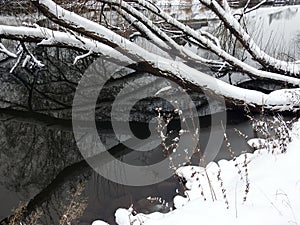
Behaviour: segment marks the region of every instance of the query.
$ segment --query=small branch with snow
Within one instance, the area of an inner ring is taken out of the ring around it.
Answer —
[[[17,58],[17,55],[13,53],[8,50],[7,51],[7,47],[6,49],[5,47],[1,42],[0,45],[0,52],[1,52],[12,58]]]
[[[25,44],[22,41],[21,45],[23,49],[24,52],[28,54],[27,55],[25,59],[27,62],[26,61],[26,65],[28,61],[29,63],[29,60],[32,60],[32,65],[35,66],[39,67],[40,68],[44,67],[44,64],[33,55],[31,51],[27,48]]]
[[[23,68],[26,67],[26,66],[29,62],[31,58],[28,54],[23,61],[22,66]]]
[[[222,21],[226,27],[226,28],[230,30],[233,35],[239,40],[246,50],[250,53],[252,57],[264,67],[283,74],[287,74],[291,76],[298,77],[300,76],[300,66],[293,62],[288,62],[277,59],[269,55],[262,50],[250,36],[242,26],[233,15],[231,12],[224,10],[216,0],[200,0],[203,4],[214,12]],[[224,0],[222,1],[226,1],[228,0]]]
[[[156,92],[154,96],[160,95],[159,94],[171,89],[173,87],[171,86],[166,86],[168,87],[164,87],[160,89],[160,90]]]
[[[13,73],[16,68],[17,68],[21,61],[24,53],[23,50],[21,50],[16,62],[12,68],[10,69],[10,73]]]
[[[187,26],[175,19],[171,16],[161,10],[159,10],[147,1],[143,0],[137,0],[139,4],[149,10],[156,15],[160,17],[175,27],[179,30],[182,31],[191,37],[214,53],[234,67],[239,69],[250,75],[259,79],[271,79],[280,80],[284,82],[293,83],[297,86],[299,85],[299,79],[297,79],[276,73],[264,71],[255,68],[238,59],[227,52],[220,48],[212,41],[197,31],[188,26]],[[212,1],[208,1],[200,0],[209,7]],[[223,14],[219,16],[222,18],[224,13],[227,15],[222,7],[217,3]],[[297,68],[295,67],[291,66],[293,70]]]
[[[250,8],[247,10],[246,10],[244,14],[250,13],[251,12],[257,9],[267,2],[267,0],[263,0],[256,5],[251,8]]]
[[[91,51],[90,49],[88,53],[87,51],[87,53],[76,57],[73,63],[75,65],[78,61],[83,59],[87,57],[92,55],[93,53],[92,49]]]

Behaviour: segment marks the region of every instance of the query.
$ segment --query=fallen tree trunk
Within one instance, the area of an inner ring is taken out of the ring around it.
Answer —
[[[298,88],[281,90],[267,94],[257,91],[240,88],[226,83],[189,66],[183,62],[172,60],[150,52],[121,36],[115,33],[101,25],[66,10],[49,0],[41,0],[37,1],[32,1],[43,13],[56,23],[66,28],[77,32],[85,37],[72,33],[53,31],[42,27],[34,28],[3,26],[0,27],[0,37],[25,41],[37,41],[39,45],[72,47],[88,51],[89,54],[100,54],[113,59],[120,63],[126,64],[133,68],[147,72],[156,76],[165,77],[176,82],[185,88],[206,93],[213,96],[224,99],[229,104],[242,106],[246,104],[254,108],[259,107],[263,107],[270,110],[298,110],[299,106],[299,100],[296,96],[300,93]],[[300,83],[299,79],[275,73],[258,70],[240,61],[223,50],[214,42],[205,37],[194,30],[182,24],[161,11],[146,1],[138,0],[138,3],[165,19],[169,23],[173,25],[209,48],[232,65],[241,69],[260,79],[271,79],[281,81],[298,87]],[[177,43],[172,42],[171,45],[177,47],[177,52],[181,50],[186,56],[190,54],[185,51],[183,46],[177,46]],[[162,34],[160,38],[167,37]]]

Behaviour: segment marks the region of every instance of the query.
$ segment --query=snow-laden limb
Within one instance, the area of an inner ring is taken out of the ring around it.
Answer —
[[[195,90],[201,91],[206,90],[224,98],[230,103],[245,104],[252,106],[264,107],[271,110],[276,109],[276,110],[287,109],[286,103],[288,99],[283,98],[279,101],[272,100],[272,93],[268,95],[257,91],[237,87],[217,79],[188,66],[182,62],[170,60],[162,57],[158,55],[140,50],[135,53],[152,67],[148,70],[157,76],[167,77]],[[0,26],[0,37],[21,40],[29,40],[37,42],[41,40],[40,44],[44,44],[58,46],[71,47],[81,49],[88,51],[92,50],[96,54],[101,54],[114,59],[119,62],[130,64],[134,62],[116,50],[104,44],[82,37],[79,41],[77,37],[70,34],[58,31],[54,31],[44,28],[15,27],[11,26]],[[288,107],[294,107],[296,111],[299,107],[294,103]],[[294,89],[290,91],[292,92],[298,93],[298,89]]]
[[[113,1],[102,1],[100,2],[110,3],[114,3],[118,6],[114,8],[116,9],[115,10],[133,25],[142,33],[147,36],[150,40],[160,47],[165,50],[170,50],[170,48],[166,43],[166,42],[157,36],[160,34],[156,35],[154,34],[158,33],[162,33],[162,31],[156,28],[156,26],[150,21],[141,13],[131,6],[125,2]],[[122,9],[123,8],[127,11],[123,11]],[[136,16],[136,17],[132,16],[132,14]]]
[[[23,68],[26,67],[29,62],[31,58],[28,54],[23,61],[22,66]]]
[[[56,23],[81,33],[97,40],[112,47],[119,47],[120,52],[122,49],[130,58],[143,60],[143,57],[139,57],[137,53],[145,50],[121,36],[113,32],[105,27],[69,11],[65,10],[52,1],[44,0],[33,1],[42,12]],[[216,65],[220,66],[223,63],[217,61],[204,59],[191,51],[178,44],[155,25],[152,21],[147,18],[140,12],[125,2],[116,0],[110,1],[103,0],[102,2],[115,4],[117,9],[121,14],[121,10],[117,7],[122,7],[129,14],[125,17],[133,23],[137,23],[138,29],[149,37],[152,41],[165,50],[170,49],[170,46],[180,54],[185,56],[185,57],[202,63]],[[173,51],[173,55],[177,53]]]
[[[210,9],[223,21],[225,25],[236,37],[250,54],[256,60],[263,66],[266,68],[271,69],[278,72],[283,73],[290,74],[288,75],[299,77],[300,75],[300,69],[299,65],[294,62],[290,62],[279,60],[271,56],[266,53],[260,48],[246,31],[237,20],[231,13],[223,9],[216,0],[199,0]]]
[[[263,0],[254,6],[250,8],[248,8],[248,3],[241,11],[240,13],[239,10],[237,10],[238,12],[235,13],[234,16],[237,15],[241,15],[239,16],[243,17],[243,15],[247,14],[259,8],[266,3],[267,3],[267,0]],[[251,2],[249,1],[248,1],[249,3]]]
[[[90,49],[88,53],[87,51],[87,53],[76,57],[73,63],[75,65],[78,61],[83,59],[93,54],[93,51],[91,50]]]
[[[54,31],[47,28],[40,27],[36,28],[32,27],[14,26],[0,25],[0,38],[23,41],[28,42],[36,42],[42,46],[50,46],[67,47],[87,51],[91,51],[96,54],[102,54],[106,56],[110,56],[115,59],[130,64],[134,62],[128,58],[114,49],[106,45],[96,41],[83,37],[78,38],[78,37],[66,32]]]
[[[271,106],[273,106],[274,109],[277,109],[281,111],[294,110],[300,107],[300,89],[298,88],[296,89],[283,89],[274,91],[269,94],[265,100],[265,104]],[[278,103],[283,103],[283,105],[279,105]]]
[[[211,34],[211,33],[205,31],[201,31],[201,36],[202,34],[205,38],[205,36],[213,41],[217,47],[221,48],[221,45],[219,39]]]
[[[138,58],[142,62],[146,62],[148,67],[149,66],[153,67],[148,71],[154,73],[154,75],[168,77],[189,87],[194,89],[211,91],[215,94],[223,97],[231,102],[248,104],[252,106],[263,106],[269,109],[274,109],[279,110],[283,107],[286,108],[286,99],[281,99],[285,102],[277,102],[277,105],[266,104],[265,99],[272,99],[267,95],[257,91],[249,90],[233,86],[220,80],[214,78],[208,75],[188,66],[181,62],[173,61],[149,52],[137,45],[131,42],[117,34],[100,25],[62,8],[50,0],[40,0],[37,4],[40,9],[55,22],[103,42],[112,46],[119,46],[118,50],[125,50],[129,57],[134,56]],[[261,71],[267,74],[265,78],[270,78],[290,83],[299,86],[300,80],[296,78],[289,77],[277,74]],[[168,17],[168,23],[170,20],[177,21],[172,18]],[[295,103],[293,106],[299,107]],[[217,45],[212,44],[217,48]],[[207,38],[206,41],[210,42]],[[294,89],[296,92],[298,89]]]
[[[10,73],[13,73],[17,67],[21,62],[23,54],[23,51],[21,51],[17,59],[17,60],[14,65],[10,70]]]
[[[28,54],[25,59],[26,61],[28,58],[27,56],[31,57],[28,59],[31,59],[33,61],[33,65],[37,65],[36,66],[41,68],[45,66],[44,64],[33,55],[31,51],[29,51],[26,47],[24,43],[23,46],[24,44],[24,48],[23,50]]]
[[[289,83],[298,86],[299,82],[297,78],[290,77],[283,75],[275,73],[264,71],[259,70],[251,66],[236,58],[219,47],[213,42],[197,31],[186,25],[185,25],[172,17],[168,14],[157,8],[157,7],[145,0],[137,0],[139,4],[151,11],[165,20],[170,24],[174,26],[196,40],[197,41],[230,64],[235,67],[254,77],[261,79],[272,79]]]
[[[12,58],[17,58],[17,55],[13,53],[8,50],[7,51],[7,47],[6,49],[5,47],[1,42],[0,45],[0,52],[1,52]]]
[[[164,87],[162,88],[153,95],[155,96],[159,95],[159,94],[171,89],[172,89],[172,86],[166,86],[168,87]]]
[[[214,60],[206,59],[194,53],[190,50],[178,44],[161,29],[159,28],[150,20],[139,11],[124,1],[120,2],[116,0],[97,0],[105,3],[116,4],[115,10],[127,20],[132,24],[142,33],[147,37],[155,44],[168,53],[172,53],[184,58],[186,60],[192,60],[193,63],[200,63],[204,64],[217,66],[219,67],[225,63],[218,61]],[[217,38],[207,32],[204,33],[213,40],[219,45],[220,45]]]
[[[101,25],[89,20],[74,13],[66,10],[50,0],[40,0],[38,1],[34,1],[35,5],[47,16],[55,22],[65,27],[69,28],[112,47],[116,47],[130,58],[146,62],[152,61],[153,62],[160,60],[164,61],[165,58],[155,55],[147,51],[136,44],[115,33]],[[137,0],[148,7],[159,15],[166,18],[167,22],[176,26],[181,30],[185,30],[188,34],[208,47],[222,58],[234,66],[250,74],[254,77],[277,80],[297,86],[299,86],[300,81],[299,79],[265,71],[261,71],[237,59],[218,47],[211,41],[204,37],[196,31],[184,25],[168,15],[162,12],[158,9],[148,2],[141,0]]]
[[[136,24],[141,32],[145,34],[157,45],[162,47],[166,50],[172,51],[173,54],[178,54],[185,57],[185,59],[193,60],[194,63],[198,62],[201,63],[220,66],[224,63],[218,61],[206,59],[194,53],[190,50],[178,44],[163,31],[162,29],[158,28],[156,24],[145,16],[144,14],[137,10],[126,2],[117,0],[96,0],[104,3],[108,3],[117,5],[116,10],[120,14],[131,22]],[[220,47],[219,40],[214,36],[208,32],[200,31],[202,35],[204,35],[208,38],[215,42],[216,45]],[[124,11],[120,10],[123,9]],[[172,48],[171,50],[170,45]]]

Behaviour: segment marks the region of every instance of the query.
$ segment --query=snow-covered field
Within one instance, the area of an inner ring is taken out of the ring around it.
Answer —
[[[174,204],[176,209],[168,213],[164,214],[158,212],[148,215],[142,214],[132,215],[132,208],[126,209],[119,208],[115,213],[117,225],[138,225],[142,224],[149,225],[169,225],[180,224],[184,225],[188,224],[219,225],[264,225],[268,224],[277,225],[300,224],[300,165],[299,161],[300,157],[300,119],[293,126],[290,132],[291,141],[288,145],[284,154],[279,148],[259,149],[252,153],[243,154],[237,157],[236,160],[221,160],[217,163],[211,163],[207,165],[206,170],[201,167],[190,166],[182,167],[177,170],[177,174],[185,178],[187,182],[186,185],[187,189],[185,197],[179,195],[174,198]],[[99,220],[92,223],[94,225],[103,225],[108,223]],[[251,142],[255,144],[261,144],[256,139]]]

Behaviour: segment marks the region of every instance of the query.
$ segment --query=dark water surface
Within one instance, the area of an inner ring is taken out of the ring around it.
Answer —
[[[117,184],[102,177],[93,171],[81,157],[77,149],[71,132],[54,130],[27,123],[10,121],[1,124],[1,169],[7,175],[0,178],[0,220],[10,215],[12,209],[18,207],[21,202],[25,203],[29,201],[29,210],[37,207],[43,210],[43,224],[57,224],[59,218],[63,212],[63,205],[68,203],[68,197],[77,187],[79,182],[85,186],[81,197],[87,199],[87,207],[82,217],[76,219],[76,224],[89,224],[95,219],[103,219],[113,224],[114,220],[113,213],[119,207],[128,207],[132,204],[138,212],[150,212],[155,209],[167,212],[167,209],[157,208],[156,204],[151,204],[142,200],[150,196],[159,197],[170,203],[177,190],[181,192],[181,187],[176,177],[171,177],[166,181],[153,185],[141,187],[133,187]],[[230,112],[228,116],[227,134],[237,154],[246,150],[251,151],[247,146],[244,140],[233,131],[235,127],[250,136],[254,136],[250,122],[239,112]],[[204,126],[200,128],[200,148],[204,149],[212,128],[207,126],[208,117],[199,121]],[[109,147],[119,143],[112,133],[106,132],[102,137]],[[231,159],[230,155],[226,148],[224,143],[216,159]],[[163,158],[162,149],[158,148],[157,153],[149,156],[149,161]],[[132,156],[127,159],[133,164],[138,164],[141,159],[139,155],[135,156],[131,151]],[[140,133],[145,129],[144,125],[135,125],[136,132]],[[120,147],[120,151],[127,149]]]

